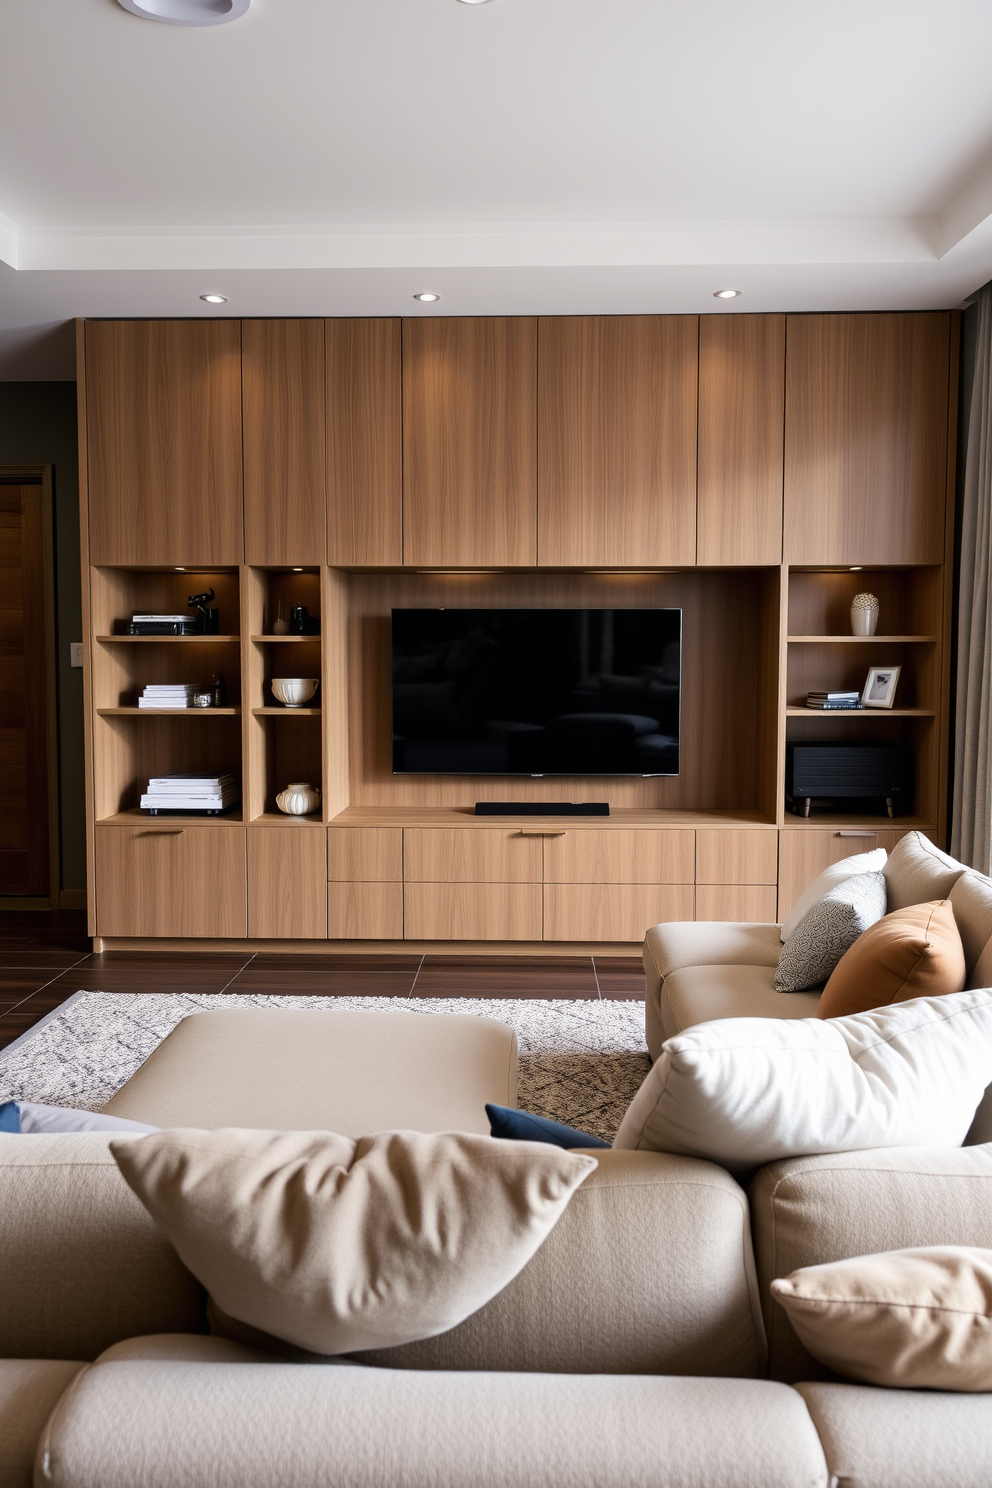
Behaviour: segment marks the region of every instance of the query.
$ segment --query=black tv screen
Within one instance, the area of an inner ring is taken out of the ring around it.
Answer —
[[[393,609],[392,614],[392,729],[394,773],[518,776],[569,775],[677,775],[679,771],[681,609]]]

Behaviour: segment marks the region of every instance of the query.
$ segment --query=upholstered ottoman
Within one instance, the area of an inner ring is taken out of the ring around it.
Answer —
[[[105,1107],[106,1113],[159,1126],[241,1126],[275,1130],[324,1129],[355,1137],[389,1129],[489,1133],[485,1103],[516,1106],[517,1048],[514,1030],[495,1020],[467,1015],[314,1009],[247,1008],[204,1012],[188,1016],[173,1030]]]

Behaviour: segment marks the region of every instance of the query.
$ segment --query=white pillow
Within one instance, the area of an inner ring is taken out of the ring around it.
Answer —
[[[10,1101],[0,1105],[0,1118],[6,1116],[6,1120],[0,1129],[29,1134],[46,1134],[76,1132],[111,1131],[144,1134],[157,1131],[157,1127],[96,1112],[25,1102]]]
[[[828,892],[836,886],[853,876],[870,872],[881,872],[887,860],[886,849],[877,848],[868,852],[851,856],[830,865],[807,886],[793,907],[781,928],[781,942],[786,942],[810,908]]]
[[[992,990],[977,990],[914,1000],[834,1020],[750,1018],[726,1019],[699,1024],[668,1041],[624,1116],[613,1147],[659,1151],[707,1158],[738,1172],[787,1157],[895,1146],[960,1147],[992,1077]]]

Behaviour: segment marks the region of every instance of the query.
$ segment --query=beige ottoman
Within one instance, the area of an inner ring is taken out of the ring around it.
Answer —
[[[495,1020],[467,1015],[341,1010],[248,1008],[203,1012],[186,1017],[168,1036],[105,1107],[106,1113],[159,1126],[221,1127],[238,1126],[277,1130],[330,1130],[354,1137],[382,1130],[461,1131],[489,1134],[485,1103],[516,1106],[517,1048],[514,1030]]]

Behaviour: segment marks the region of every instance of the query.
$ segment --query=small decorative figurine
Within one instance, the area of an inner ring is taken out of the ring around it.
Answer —
[[[207,635],[219,634],[219,611],[215,608],[210,608],[210,603],[215,597],[215,591],[212,587],[201,594],[188,596],[188,607],[197,609],[199,613],[201,633]]]
[[[290,633],[298,635],[316,635],[320,633],[320,625],[319,618],[310,616],[307,606],[296,606],[291,609],[290,616]]]
[[[873,636],[876,630],[879,614],[879,602],[876,596],[866,591],[856,595],[851,604],[851,618],[852,634],[856,636]]]

